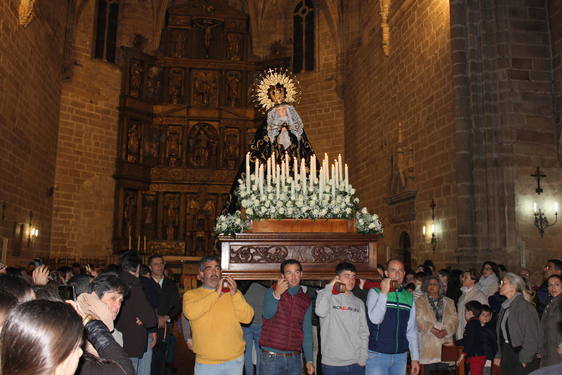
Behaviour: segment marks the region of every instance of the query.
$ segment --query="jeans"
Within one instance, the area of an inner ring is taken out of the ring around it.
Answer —
[[[196,363],[194,369],[194,375],[242,375],[243,371],[244,360],[244,356],[240,356],[239,358],[233,360],[218,364],[206,364]]]
[[[276,355],[265,352],[261,352],[261,356],[259,370],[259,374],[270,375],[302,375],[303,365],[302,355],[296,355],[288,356]]]
[[[345,366],[333,366],[322,364],[322,375],[365,375],[365,366],[360,366],[356,364]]]
[[[152,352],[152,348],[150,347],[151,339],[150,334],[147,339],[147,350],[141,358],[134,357],[130,359],[137,375],[151,375]]]
[[[244,361],[245,375],[253,375],[254,373],[253,362],[252,358],[253,348],[255,348],[256,356],[256,368],[257,370],[256,375],[259,375],[260,358],[260,354],[259,340],[261,335],[261,331],[262,327],[261,323],[253,323],[247,327],[243,327],[244,335],[244,339],[246,343],[246,350],[244,356]]]
[[[387,354],[369,351],[369,356],[366,364],[365,375],[403,375],[406,373],[407,359],[407,353]]]

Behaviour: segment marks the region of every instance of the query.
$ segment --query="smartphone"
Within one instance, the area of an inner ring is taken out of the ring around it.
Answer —
[[[229,293],[230,291],[230,287],[227,281],[225,280],[223,280],[222,285],[222,293]]]
[[[332,290],[332,294],[336,295],[338,294],[345,293],[347,290],[347,288],[345,284],[339,281],[336,281],[333,286]]]
[[[35,267],[39,267],[39,266],[43,265],[43,263],[41,259],[39,258],[34,258],[32,261],[35,266]]]
[[[60,285],[58,288],[59,296],[64,300],[71,300],[75,301],[76,299],[76,295],[75,290],[73,285]]]

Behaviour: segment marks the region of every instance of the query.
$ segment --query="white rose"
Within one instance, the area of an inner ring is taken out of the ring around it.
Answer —
[[[356,190],[353,188],[350,189],[350,194],[353,195],[355,194]]]
[[[368,226],[370,230],[371,229],[375,228],[375,224],[374,223],[370,223]]]
[[[249,215],[253,215],[253,209],[251,208],[247,208],[246,211],[247,214]]]
[[[368,212],[366,207],[364,207],[361,209],[361,213],[363,214],[367,214]]]

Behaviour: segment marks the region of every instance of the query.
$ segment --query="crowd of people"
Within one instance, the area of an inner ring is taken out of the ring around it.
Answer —
[[[441,372],[464,362],[472,375],[489,374],[493,365],[500,367],[503,374],[562,374],[562,261],[553,258],[545,264],[542,284],[533,286],[528,268],[509,273],[503,265],[484,261],[480,270],[437,270],[430,260],[412,270],[406,270],[402,261],[393,258],[368,279],[359,278],[354,264],[343,262],[336,266],[333,279],[322,284],[303,282],[303,268],[299,261],[290,258],[280,263],[279,278],[275,281],[237,281],[222,274],[219,257],[210,256],[200,259],[198,276],[201,286],[185,292],[182,302],[176,282],[168,277],[164,257],[152,255],[144,266],[136,251],[122,254],[120,264],[107,265],[102,269],[76,264],[54,270],[33,262],[25,269],[0,266],[0,374],[120,374],[163,375],[177,372],[174,363],[176,337],[172,334],[175,322],[181,327],[187,345],[195,354],[194,374],[254,375],[348,374],[385,375]],[[462,353],[451,363],[441,358],[443,345],[462,347]]]

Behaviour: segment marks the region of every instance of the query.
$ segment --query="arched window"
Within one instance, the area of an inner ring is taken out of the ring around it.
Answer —
[[[303,70],[309,71],[314,69],[314,51],[315,29],[314,5],[312,0],[303,0],[298,2],[294,10],[293,17],[293,72],[297,73]]]
[[[105,60],[114,63],[116,58],[116,44],[119,8],[119,0],[97,0],[96,17],[96,25],[94,47],[94,58]]]

